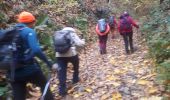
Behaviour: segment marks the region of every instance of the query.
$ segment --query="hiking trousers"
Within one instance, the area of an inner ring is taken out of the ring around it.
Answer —
[[[133,32],[126,32],[128,33],[124,33],[122,34],[124,42],[125,48],[126,53],[129,53],[129,45],[130,47],[130,51],[133,52],[134,51],[133,44]]]
[[[106,45],[108,37],[108,34],[102,36],[98,35],[99,41],[99,45],[101,55],[102,54],[106,54]]]
[[[68,62],[71,62],[73,65],[73,71],[74,69],[73,76],[73,81],[72,79],[73,83],[77,83],[79,80],[79,59],[77,54],[76,56],[68,57],[57,57],[57,61],[56,61],[59,67],[58,75],[59,83],[59,94],[63,96],[66,95],[67,91],[66,93],[66,86],[67,72],[67,66]]]
[[[26,100],[26,94],[27,90],[26,89],[26,85],[27,83],[31,83],[35,84],[35,85],[40,87],[41,89],[41,93],[43,93],[43,91],[47,82],[47,81],[41,70],[40,70],[36,72],[35,72],[28,76],[20,78],[15,79],[15,81],[11,83],[12,86],[14,99],[12,100]],[[45,97],[45,100],[54,100],[53,97],[53,96],[49,89],[48,89],[47,93]]]

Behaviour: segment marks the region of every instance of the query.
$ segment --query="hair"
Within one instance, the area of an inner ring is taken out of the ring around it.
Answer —
[[[120,15],[119,19],[123,19],[124,17],[124,15]]]

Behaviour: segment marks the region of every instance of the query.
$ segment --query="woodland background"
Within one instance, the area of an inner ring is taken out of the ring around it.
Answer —
[[[85,38],[89,45],[93,43],[93,42],[97,40],[94,35],[95,35],[95,26],[97,21],[101,16],[106,18],[110,15],[114,14],[118,20],[120,15],[123,11],[127,11],[136,19],[137,19],[140,25],[140,31],[139,33],[144,40],[140,42],[146,42],[149,49],[148,57],[150,57],[154,63],[154,68],[157,74],[157,82],[164,86],[165,90],[163,94],[164,98],[170,98],[170,38],[170,0],[0,0],[0,28],[3,29],[7,28],[16,23],[16,18],[18,13],[24,10],[32,12],[37,18],[37,23],[35,29],[37,30],[38,36],[42,45],[46,48],[45,52],[49,55],[52,60],[54,60],[54,54],[52,46],[52,40],[51,38],[54,31],[58,30],[65,26],[71,26],[75,28],[80,31],[79,34],[81,37]],[[10,93],[9,88],[5,80],[6,80],[5,76],[1,74],[0,79],[1,83],[0,84],[0,98],[4,98],[8,95],[9,97]],[[42,68],[46,74],[48,70],[42,63]]]

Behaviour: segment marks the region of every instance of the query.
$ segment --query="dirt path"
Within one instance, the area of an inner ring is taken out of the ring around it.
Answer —
[[[159,89],[160,87],[156,84],[155,79],[156,74],[154,72],[151,60],[150,61],[147,57],[147,48],[145,44],[142,41],[137,34],[134,34],[134,45],[137,50],[133,54],[127,55],[125,54],[124,49],[123,40],[121,36],[117,34],[115,39],[111,39],[110,36],[108,40],[107,49],[108,53],[105,55],[100,55],[98,51],[98,44],[96,43],[92,45],[93,46],[87,48],[86,52],[83,52],[80,57],[81,61],[80,74],[81,82],[73,86],[69,87],[68,93],[69,95],[63,100],[158,100],[162,99],[159,97],[161,94]],[[68,84],[70,80],[71,82],[72,77],[72,73],[71,69],[68,73]]]

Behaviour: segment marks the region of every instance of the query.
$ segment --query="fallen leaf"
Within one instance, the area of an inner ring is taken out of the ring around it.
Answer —
[[[100,100],[107,100],[110,95],[106,94],[102,95]]]
[[[122,100],[122,97],[120,93],[118,92],[114,92],[112,95],[112,100]]]
[[[151,96],[153,97],[145,98],[147,97],[141,98],[138,99],[140,100],[162,100],[162,97],[156,96]]]
[[[121,84],[117,82],[114,82],[112,83],[114,87],[117,87],[121,85]]]
[[[139,79],[146,79],[152,77],[156,75],[156,73],[152,73],[154,74],[150,74],[142,77]]]
[[[153,94],[159,91],[158,90],[156,87],[151,87],[150,89],[149,87],[149,92],[148,90],[149,94]]]
[[[77,98],[81,96],[81,94],[77,93],[79,94],[75,94],[74,97],[75,98]]]
[[[120,78],[112,76],[111,76],[107,77],[108,82],[109,81],[113,81],[114,80],[115,81],[120,79]]]
[[[150,82],[149,81],[143,80],[139,80],[138,79],[137,84],[142,85],[146,85]]]
[[[86,88],[85,91],[89,92],[89,93],[93,91],[89,88]]]

